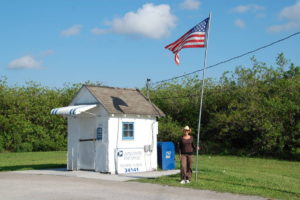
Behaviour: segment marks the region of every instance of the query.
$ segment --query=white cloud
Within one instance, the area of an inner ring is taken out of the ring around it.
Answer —
[[[138,35],[155,39],[159,39],[167,36],[170,32],[170,30],[176,26],[176,16],[172,15],[170,6],[166,4],[157,5],[150,4],[145,4],[135,12],[130,12],[126,13],[123,17],[119,18],[115,18],[114,20],[107,22],[107,25],[111,27],[108,31],[114,32],[119,34]],[[98,32],[102,34],[105,31],[101,29],[94,29],[94,33]]]
[[[32,56],[27,55],[22,57],[21,57],[14,60],[9,63],[9,68],[12,69],[18,69],[27,68],[25,69],[40,68],[42,63],[43,62],[38,61]]]
[[[232,9],[234,11],[232,12],[241,13],[245,13],[250,11],[254,12],[266,9],[264,7],[256,4],[249,4],[247,5],[240,5]]]
[[[298,0],[295,5],[290,6],[282,9],[280,13],[279,14],[280,19],[287,20],[287,21],[285,24],[275,25],[268,27],[267,30],[271,32],[277,32],[289,30],[295,29],[300,27],[300,0]]]
[[[109,30],[97,28],[93,28],[92,30],[91,28],[91,32],[96,35],[98,35],[105,34],[109,32]]]
[[[287,7],[282,10],[279,15],[282,19],[286,19],[294,21],[296,21],[300,22],[300,1],[298,0],[298,1],[295,5]]]
[[[76,24],[78,25],[74,25],[71,27],[62,31],[61,34],[63,36],[67,37],[75,35],[78,35],[80,33],[82,26],[83,25]]]
[[[246,24],[245,23],[244,21],[240,19],[236,19],[234,22],[235,25],[240,28],[244,28]]]
[[[201,5],[200,1],[196,0],[184,0],[180,5],[182,8],[190,10],[195,10],[199,9],[200,5]]]
[[[49,49],[49,50],[42,51],[40,54],[43,56],[48,56],[54,53],[54,50]]]
[[[267,28],[267,31],[272,32],[278,32],[290,30],[300,27],[300,24],[299,23],[291,22],[287,22],[289,23],[278,25],[274,25]]]

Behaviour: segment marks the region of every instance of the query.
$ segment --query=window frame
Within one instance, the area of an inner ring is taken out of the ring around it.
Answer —
[[[134,122],[122,122],[122,140],[134,140]],[[132,124],[132,130],[130,130],[129,128],[126,130],[125,131],[124,126],[125,124],[129,125]],[[130,132],[132,131],[132,136],[125,136],[124,133],[126,131]]]

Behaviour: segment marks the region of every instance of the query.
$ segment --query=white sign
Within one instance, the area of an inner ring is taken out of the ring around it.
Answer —
[[[127,173],[142,172],[146,171],[145,160],[145,155],[144,150],[143,148],[137,149],[128,149],[124,148],[126,149],[117,149],[116,153],[117,163],[117,173],[120,174]]]
[[[170,151],[166,151],[166,159],[170,159],[171,157],[172,152]]]

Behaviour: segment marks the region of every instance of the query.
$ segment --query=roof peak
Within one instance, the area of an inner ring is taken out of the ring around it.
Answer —
[[[85,84],[82,86],[89,87],[103,88],[114,89],[125,90],[140,91],[138,88],[134,88],[136,89],[132,88],[125,88],[115,87],[107,86],[93,85],[85,85]]]
[[[145,115],[160,116],[164,116],[164,113],[158,108],[148,99],[145,97],[139,89],[120,88],[114,87],[103,86],[91,85],[84,85],[81,87],[88,90],[96,99],[109,113],[114,114],[138,114]]]

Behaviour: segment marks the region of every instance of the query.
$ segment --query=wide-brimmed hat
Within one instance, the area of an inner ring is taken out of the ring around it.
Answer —
[[[186,126],[182,129],[185,130],[191,131],[190,127],[188,126]]]

